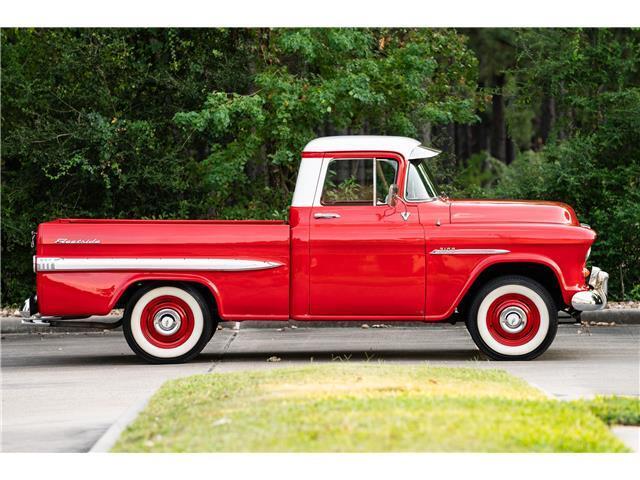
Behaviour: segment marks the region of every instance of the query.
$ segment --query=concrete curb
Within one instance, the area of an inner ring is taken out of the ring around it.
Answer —
[[[122,414],[105,432],[90,449],[88,453],[108,453],[113,447],[126,427],[132,423],[146,406],[153,395],[158,390],[156,389],[140,401],[135,403]]]
[[[606,309],[600,311],[582,313],[582,320],[588,322],[614,322],[624,324],[640,324],[640,309]]]
[[[363,323],[372,328],[403,327],[423,327],[430,324],[422,322],[381,322],[372,320],[351,322],[339,321],[247,321],[241,322],[241,328],[284,328],[288,327],[309,328],[321,328],[325,327],[340,328],[362,328]],[[21,324],[21,318],[13,317],[2,317],[0,321],[0,330],[2,334],[47,333],[79,333],[104,332],[102,328],[55,327],[55,328],[25,324]],[[623,325],[628,324],[640,324],[640,309],[607,309],[602,311],[583,313],[582,320],[591,323],[603,322]],[[108,316],[110,317],[91,317],[91,320],[110,322],[118,321],[119,317]],[[560,317],[560,323],[574,323],[573,319],[569,317]],[[233,328],[235,322],[222,322],[221,325],[226,328]],[[446,322],[438,322],[430,325],[450,325]],[[113,331],[121,331],[121,326]]]

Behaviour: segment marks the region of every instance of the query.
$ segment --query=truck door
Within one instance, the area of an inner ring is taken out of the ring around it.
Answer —
[[[403,177],[404,164],[397,156],[387,155],[383,158],[369,158],[325,157],[310,220],[310,316],[332,316],[344,318],[355,317],[391,317],[399,319],[420,319],[424,316],[425,298],[425,240],[416,205],[399,202],[393,207],[388,204],[389,187]]]

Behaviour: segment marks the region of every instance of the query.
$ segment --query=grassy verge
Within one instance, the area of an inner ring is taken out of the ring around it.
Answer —
[[[640,399],[636,397],[608,396],[599,396],[591,400],[577,402],[589,408],[596,416],[609,425],[631,425],[640,426]]]
[[[606,425],[585,405],[550,400],[521,380],[502,371],[459,368],[357,364],[343,365],[325,364],[314,366],[239,373],[199,375],[168,382],[160,389],[134,423],[124,431],[114,450],[122,452],[167,452],[236,451],[317,452],[454,451],[493,452],[619,452],[628,450],[609,431]]]

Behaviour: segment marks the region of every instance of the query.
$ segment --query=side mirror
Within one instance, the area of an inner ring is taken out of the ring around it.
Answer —
[[[394,184],[391,184],[389,188],[389,192],[387,198],[387,202],[389,206],[394,207],[396,206],[397,202],[398,193],[399,189],[397,184],[393,183]]]

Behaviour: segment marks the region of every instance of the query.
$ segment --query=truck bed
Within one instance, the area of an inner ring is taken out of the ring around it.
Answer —
[[[290,227],[283,221],[150,220],[60,219],[39,225],[36,253],[45,268],[46,259],[52,259],[52,269],[39,268],[37,275],[37,287],[39,308],[44,315],[71,316],[108,313],[128,287],[139,281],[175,279],[198,282],[207,286],[218,300],[218,311],[225,320],[251,318],[288,318],[289,286]],[[57,265],[70,270],[55,269]]]

